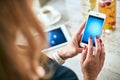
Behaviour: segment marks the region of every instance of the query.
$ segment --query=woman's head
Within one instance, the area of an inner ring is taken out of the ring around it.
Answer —
[[[0,0],[0,80],[14,80],[22,80],[27,79],[27,80],[31,78],[32,79],[29,74],[36,73],[36,67],[39,65],[43,66],[46,61],[46,59],[44,55],[40,53],[40,49],[46,40],[45,35],[42,28],[43,25],[37,20],[33,13],[29,3],[29,0]],[[15,42],[16,42],[16,34],[18,31],[23,35],[26,40],[28,44],[27,48],[24,50],[18,47]],[[38,32],[36,33],[39,34],[40,41],[38,46],[38,44],[35,40],[34,38],[33,31]],[[38,59],[41,59],[40,64],[38,63]]]

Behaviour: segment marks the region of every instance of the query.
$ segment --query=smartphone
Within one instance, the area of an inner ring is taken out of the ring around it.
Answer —
[[[46,29],[45,31],[47,38],[49,46],[45,49],[42,51],[46,51],[58,48],[59,47],[66,45],[66,43],[70,40],[70,36],[65,25],[63,24],[59,25],[58,25],[52,28]]]
[[[97,35],[99,38],[100,38],[104,24],[105,23],[106,15],[102,13],[91,11],[88,16],[87,21],[85,25],[85,27],[82,38],[80,44],[81,47],[84,47],[86,45],[87,47],[88,43],[88,40],[91,35],[92,38],[92,42],[94,47],[95,45],[95,40],[94,40]]]

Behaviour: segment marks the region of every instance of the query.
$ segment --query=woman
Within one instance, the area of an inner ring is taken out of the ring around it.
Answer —
[[[45,34],[42,27],[43,27],[42,23],[39,22],[34,15],[30,6],[29,0],[0,0],[0,80],[37,80],[41,79],[46,80],[78,80],[78,79],[74,72],[71,70],[67,68],[62,66],[55,62],[56,61],[62,63],[58,59],[59,58],[63,61],[67,59],[77,55],[77,54],[82,52],[81,59],[81,63],[82,71],[84,76],[84,80],[93,80],[97,79],[97,77],[102,68],[104,63],[105,55],[104,46],[101,39],[97,39],[99,38],[97,36],[95,40],[96,42],[96,50],[93,56],[93,49],[92,40],[91,36],[89,39],[89,43],[88,47],[81,48],[78,44],[80,41],[82,35],[81,33],[84,27],[85,22],[75,34],[70,42],[57,53],[57,57],[56,59],[56,56],[51,56],[51,59],[46,56],[41,52],[40,53],[40,49],[42,49],[44,44],[46,43],[46,39]],[[23,35],[28,45],[24,46],[17,46],[16,43],[16,35],[18,32]],[[38,34],[39,36],[39,42],[38,40],[36,41],[34,37],[34,32]]]

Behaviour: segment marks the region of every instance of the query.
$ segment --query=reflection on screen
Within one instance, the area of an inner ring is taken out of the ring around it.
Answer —
[[[104,20],[104,19],[93,16],[89,15],[89,18],[87,23],[86,24],[86,28],[84,32],[83,39],[82,37],[82,42],[87,43],[88,43],[88,40],[91,35],[93,39],[93,44],[95,47],[95,43],[94,39],[97,35],[99,38],[101,33]]]
[[[50,48],[51,47],[56,46],[56,45],[67,42],[67,41],[61,29],[62,28],[58,28],[53,30],[52,30],[48,32],[47,31],[47,36]]]

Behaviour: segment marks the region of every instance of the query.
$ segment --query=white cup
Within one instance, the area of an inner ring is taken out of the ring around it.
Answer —
[[[52,16],[52,12],[50,10],[46,9],[44,9],[41,14],[43,19],[46,23],[49,22]]]

